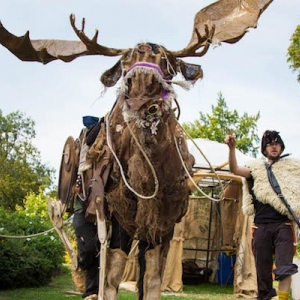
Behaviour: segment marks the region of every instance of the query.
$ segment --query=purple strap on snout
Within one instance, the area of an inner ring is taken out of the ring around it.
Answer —
[[[158,65],[150,63],[144,62],[138,62],[136,63],[131,67],[127,70],[127,74],[129,72],[136,67],[144,67],[152,69],[155,69],[161,76],[165,81],[167,79],[162,72]]]

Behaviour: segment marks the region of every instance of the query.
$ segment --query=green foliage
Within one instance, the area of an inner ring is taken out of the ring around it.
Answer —
[[[3,236],[17,236],[21,238],[0,237],[0,289],[9,289],[23,287],[41,286],[50,282],[52,278],[59,271],[63,261],[64,249],[62,242],[55,232],[39,235],[36,234],[52,229],[52,225],[47,212],[47,204],[46,197],[40,193],[36,198],[33,194],[28,196],[25,202],[25,208],[19,207],[13,213],[0,206],[0,234]],[[30,236],[26,238],[23,237]]]
[[[48,212],[48,199],[46,195],[44,195],[41,189],[39,193],[40,194],[36,195],[34,193],[30,193],[30,194],[26,196],[26,198],[24,202],[24,206],[25,207],[16,205],[16,210],[19,211],[24,211],[28,216],[33,217],[38,214],[43,220],[47,220],[50,227],[51,223]]]
[[[54,173],[54,170],[41,163],[40,153],[32,142],[36,134],[34,128],[34,121],[29,118],[24,116],[21,112],[17,111],[4,116],[0,110],[0,191],[0,205],[8,209],[14,210],[17,204],[23,206],[23,200],[28,193],[32,192],[38,194],[40,189],[45,189],[50,187],[52,183],[51,177]]]
[[[236,110],[232,111],[229,111],[225,100],[221,93],[219,93],[216,107],[212,105],[212,114],[205,114],[200,111],[200,118],[192,123],[184,123],[183,126],[184,130],[193,138],[205,138],[222,143],[223,143],[228,129],[231,129],[234,133],[237,139],[237,148],[246,154],[249,154],[255,157],[258,152],[258,146],[259,138],[257,135],[257,122],[261,116],[259,112],[253,116],[244,113],[241,117]]]
[[[299,72],[298,75],[297,79],[300,83],[300,25],[298,25],[290,40],[291,41],[290,45],[288,49],[287,58],[287,60],[291,69],[292,69]]]

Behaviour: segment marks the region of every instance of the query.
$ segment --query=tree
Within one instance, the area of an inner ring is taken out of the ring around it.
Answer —
[[[255,116],[251,116],[246,113],[244,113],[241,117],[235,109],[232,113],[228,108],[222,93],[218,93],[217,106],[212,105],[212,113],[211,115],[200,112],[200,118],[192,123],[183,123],[184,130],[193,138],[205,138],[223,143],[228,129],[231,129],[234,133],[237,139],[237,148],[246,154],[249,154],[256,157],[258,150],[258,146],[259,138],[257,134],[257,122],[260,117],[259,111]]]
[[[48,232],[53,226],[48,214],[47,197],[44,193],[37,194],[29,193],[24,200],[24,207],[17,206],[16,211],[10,211],[0,206],[0,221],[1,235],[6,236],[16,236],[16,238],[7,237],[0,239],[0,290],[47,285],[52,280],[53,276],[57,275],[62,266],[64,259],[65,250],[59,236],[53,231]]]
[[[23,201],[26,195],[32,192],[38,194],[41,188],[43,190],[51,186],[52,182],[51,176],[54,174],[54,170],[41,163],[40,153],[32,143],[32,139],[35,138],[34,121],[19,111],[14,112],[4,116],[0,110],[0,191],[0,205],[8,209],[14,210],[17,204],[23,206]]]
[[[300,83],[300,25],[298,25],[290,40],[291,41],[290,45],[288,49],[287,58],[288,56],[287,60],[291,69],[293,69],[293,71],[299,71],[297,79]]]

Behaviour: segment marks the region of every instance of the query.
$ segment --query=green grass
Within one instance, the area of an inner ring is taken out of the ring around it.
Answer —
[[[55,278],[48,286],[36,288],[25,288],[10,290],[0,291],[0,300],[61,300],[65,299],[76,300],[82,300],[81,295],[76,290],[76,288],[72,280],[69,269],[65,267],[60,275]],[[215,284],[201,284],[197,285],[185,285],[183,291],[178,293],[162,293],[162,300],[234,300],[238,299],[233,295],[233,286],[222,286]],[[136,300],[137,298],[136,293],[123,290],[120,290],[118,296],[118,300]],[[274,287],[277,287],[277,282],[275,282]],[[291,295],[289,299],[292,299]]]
[[[37,288],[22,288],[20,289],[0,291],[0,300],[61,300],[65,299],[76,300],[82,300],[81,295],[76,290],[74,283],[73,283],[69,269],[65,267],[60,275],[55,278],[48,286]],[[201,284],[197,285],[186,285],[181,293],[162,293],[162,300],[234,300],[238,299],[233,295],[233,286],[221,286],[214,284]],[[137,300],[136,293],[123,290],[120,290],[118,296],[118,300]],[[277,288],[277,282],[275,282],[273,287]],[[292,299],[291,295],[289,299]]]
[[[219,300],[232,300],[237,298],[233,294],[233,286],[220,286],[213,284],[200,284],[202,285],[193,286],[189,285],[184,287],[183,292],[177,293],[169,292],[171,293],[162,293],[162,300],[192,300],[196,299]],[[136,300],[136,295],[131,292],[121,290],[119,293],[119,300]]]
[[[65,267],[61,275],[57,276],[48,286],[36,288],[25,288],[10,290],[0,291],[0,300],[26,300],[30,299],[35,300],[64,300],[62,299],[78,300],[82,299],[81,295],[72,293],[77,291],[74,284],[73,284],[69,270]],[[162,299],[169,300],[191,300],[195,299],[220,300],[231,300],[236,299],[233,294],[233,290],[232,286],[221,286],[210,284],[203,284],[195,286],[185,286],[183,292],[179,293],[162,293]],[[123,290],[120,290],[118,297],[119,300],[136,300],[137,298],[135,293]]]

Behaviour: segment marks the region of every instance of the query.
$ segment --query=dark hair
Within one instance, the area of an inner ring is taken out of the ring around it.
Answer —
[[[275,131],[266,130],[263,135],[261,142],[261,151],[264,156],[266,156],[265,153],[264,154],[267,144],[269,144],[273,142],[277,142],[281,145],[282,151],[283,152],[285,148],[285,147],[284,143],[279,134],[279,132]]]

